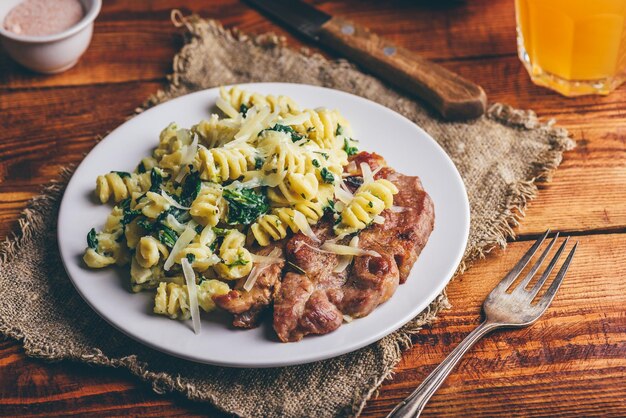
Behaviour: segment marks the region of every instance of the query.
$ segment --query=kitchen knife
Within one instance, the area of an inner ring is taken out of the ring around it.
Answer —
[[[299,0],[245,0],[249,3],[306,37],[333,49],[389,83],[421,98],[430,104],[447,120],[460,120],[478,117],[486,111],[486,95],[481,87],[433,62],[410,52],[404,48],[395,46],[365,28],[338,17],[333,17]]]

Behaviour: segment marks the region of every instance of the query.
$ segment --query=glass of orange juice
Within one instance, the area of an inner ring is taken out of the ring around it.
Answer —
[[[626,80],[626,0],[515,0],[517,20],[518,46],[518,54],[528,71],[534,83],[550,88],[566,96],[575,96],[587,94],[608,94]]]

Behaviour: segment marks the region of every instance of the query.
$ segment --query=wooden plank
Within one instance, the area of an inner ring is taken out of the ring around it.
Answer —
[[[590,416],[594,415],[619,416],[626,414],[626,317],[622,309],[626,304],[626,283],[621,279],[626,273],[626,267],[622,262],[626,247],[626,236],[619,234],[580,237],[579,250],[561,289],[549,311],[533,326],[527,329],[498,332],[478,343],[431,401],[423,416]],[[499,252],[479,263],[449,286],[448,294],[454,309],[444,313],[435,325],[418,336],[415,347],[406,354],[393,379],[384,385],[379,397],[368,405],[365,416],[378,416],[386,413],[415,387],[478,322],[480,306],[485,297],[528,247],[531,243],[514,243],[504,252]]]
[[[423,416],[509,416],[519,414],[526,416],[623,416],[626,412],[626,387],[623,380],[626,375],[626,317],[623,312],[626,301],[626,266],[622,262],[626,247],[626,234],[608,234],[580,237],[579,251],[561,289],[549,311],[532,328],[498,332],[480,342],[466,357],[429,404]],[[0,409],[7,415],[24,414],[39,416],[50,414],[144,414],[149,416],[219,414],[204,405],[188,401],[179,396],[159,396],[151,392],[146,384],[130,378],[125,371],[97,368],[66,362],[50,364],[26,357],[17,343],[8,341],[0,344],[0,375],[16,385],[0,385]],[[481,303],[492,288],[528,247],[530,242],[512,243],[506,252],[496,252],[454,281],[447,290],[454,308],[443,313],[433,327],[423,331],[414,340],[416,345],[406,353],[392,380],[385,383],[378,397],[368,404],[364,417],[383,416],[419,383],[478,322]]]
[[[101,14],[97,20],[92,44],[76,67],[62,74],[43,76],[27,72],[9,59],[5,52],[0,52],[0,84],[13,88],[27,88],[35,86],[61,86],[162,79],[171,69],[171,59],[183,42],[170,21],[170,11],[175,5],[170,1],[154,1],[143,0],[130,2],[117,1],[104,3]],[[345,3],[325,2],[316,5],[325,11],[359,21],[395,43],[432,59],[464,58],[485,55],[513,54],[515,50],[514,32],[510,24],[514,18],[512,8],[504,3],[495,4],[485,11],[483,6],[474,2],[460,3],[445,8],[400,2],[391,9],[383,3],[371,2],[364,3],[353,0]],[[223,0],[212,2],[189,0],[181,9],[186,14],[195,12],[202,16],[219,19],[226,27],[236,26],[244,31],[254,33],[274,32],[287,37],[290,33],[241,1]],[[303,46],[301,39],[290,36],[290,44],[295,47]],[[485,12],[492,23],[488,28],[479,23],[485,20]]]

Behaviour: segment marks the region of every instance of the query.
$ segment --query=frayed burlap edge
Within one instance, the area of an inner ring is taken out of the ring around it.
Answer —
[[[490,236],[479,246],[468,248],[455,276],[463,272],[477,259],[483,257],[496,247],[506,247],[507,240],[515,237],[514,229],[523,217],[528,202],[536,197],[538,190],[536,183],[549,180],[552,172],[558,167],[562,159],[562,152],[574,148],[575,144],[564,129],[555,127],[553,121],[542,123],[533,112],[515,109],[507,105],[493,104],[488,111],[487,116],[504,124],[520,129],[546,131],[551,139],[551,148],[542,155],[535,164],[533,176],[529,179],[513,185],[509,195],[509,199]],[[182,382],[179,376],[150,372],[146,364],[133,355],[113,360],[97,349],[90,353],[80,353],[72,348],[61,353],[43,343],[25,341],[23,333],[17,329],[11,328],[1,320],[0,332],[17,340],[24,340],[26,355],[51,360],[71,359],[91,364],[118,368],[123,367],[144,381],[151,382],[153,390],[160,394],[176,391],[182,393],[190,399],[208,401],[225,412],[238,413],[222,409],[218,400],[202,394],[195,388]],[[170,81],[168,87],[155,93],[140,107],[136,109],[136,114],[178,95],[186,70],[185,52],[198,40],[198,22],[208,22],[207,29],[240,42],[251,43],[258,46],[284,44],[284,39],[271,34],[249,37],[235,30],[227,30],[215,21],[204,21],[195,15],[180,21],[188,29],[189,41],[173,59],[173,74],[167,77]],[[374,382],[363,398],[355,400],[351,408],[351,415],[359,415],[367,402],[386,379],[392,378],[394,368],[401,359],[402,353],[413,346],[412,337],[425,326],[433,322],[441,310],[451,307],[444,291],[427,309],[401,329],[385,338],[384,355],[386,367],[381,377]],[[41,228],[46,220],[41,215],[42,209],[57,204],[73,171],[73,166],[63,170],[58,180],[43,188],[41,194],[32,199],[20,216],[16,232],[6,238],[0,247],[0,260],[3,264],[19,249],[23,241],[28,239],[34,230]],[[314,59],[326,59],[303,48],[301,52]],[[351,65],[342,60],[341,65]]]

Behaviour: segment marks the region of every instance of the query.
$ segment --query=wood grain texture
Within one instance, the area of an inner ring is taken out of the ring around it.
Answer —
[[[510,0],[445,1],[395,0],[388,2],[347,0],[311,2],[330,14],[340,15],[365,26],[399,46],[433,60],[483,86],[491,101],[505,102],[521,108],[532,108],[545,120],[555,118],[578,140],[578,148],[566,154],[551,183],[543,184],[517,231],[526,241],[549,227],[574,232],[582,243],[570,272],[550,311],[532,328],[495,334],[477,345],[432,400],[424,416],[626,416],[626,290],[625,286],[626,224],[626,129],[624,123],[626,87],[608,96],[567,99],[532,84],[516,56],[513,6]],[[237,0],[139,0],[135,1],[107,0],[97,21],[93,43],[76,68],[54,76],[37,76],[16,66],[0,50],[0,239],[8,234],[28,200],[65,165],[76,163],[96,144],[95,137],[115,128],[149,95],[165,83],[173,55],[182,44],[181,32],[170,25],[169,14],[172,7],[218,19],[228,27],[237,26],[250,33],[274,32],[287,38],[290,45],[297,47],[307,44]],[[41,416],[74,414],[84,416],[219,416],[215,409],[176,396],[155,395],[148,386],[124,372],[65,362],[51,364],[26,357],[18,342],[0,340],[0,416]],[[481,301],[530,243],[516,241],[505,252],[495,252],[450,284],[449,294],[453,307],[432,327],[414,338],[415,347],[407,352],[393,379],[384,384],[378,397],[369,402],[363,416],[381,417],[416,386],[477,323]]]
[[[333,17],[321,27],[319,37],[322,42],[347,58],[400,89],[420,98],[436,109],[447,120],[463,120],[476,118],[484,114],[486,107],[486,95],[482,88],[457,74],[404,48],[395,45],[362,26],[339,17]]]

